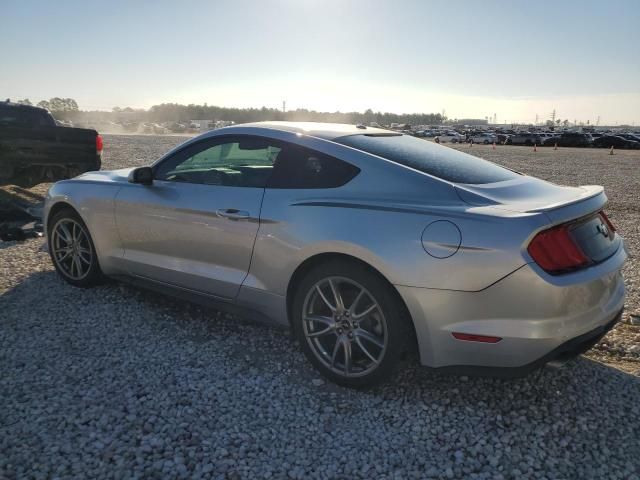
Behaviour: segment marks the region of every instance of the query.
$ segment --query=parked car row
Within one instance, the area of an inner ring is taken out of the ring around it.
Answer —
[[[640,149],[640,133],[594,132],[584,132],[566,131],[562,132],[514,131],[465,131],[434,129],[425,129],[414,131],[406,130],[402,131],[418,137],[432,138],[438,143],[472,143],[534,146],[585,147],[608,148],[613,147],[617,149]]]

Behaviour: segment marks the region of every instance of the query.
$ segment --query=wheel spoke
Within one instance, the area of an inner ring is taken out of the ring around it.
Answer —
[[[306,334],[306,336],[310,338],[319,337],[330,333],[335,331],[335,323],[332,318],[322,316],[314,315],[309,315],[305,317],[305,321],[310,322],[314,322],[321,323],[327,327],[321,330],[315,330]]]
[[[363,289],[362,288],[352,303],[348,310],[351,316],[355,316],[356,312],[356,308],[364,294],[365,294],[365,290]]]
[[[330,278],[329,277],[328,282],[332,291],[335,301],[336,309],[340,311],[344,310],[344,304],[341,296],[339,292],[332,279]]]
[[[332,367],[335,367],[336,358],[341,346],[342,341],[341,337],[337,338],[336,343],[335,343],[332,355],[331,364]]]
[[[374,344],[375,345],[380,348],[384,348],[384,341],[380,339],[373,334],[361,328],[354,331],[356,337],[360,338]]]
[[[83,262],[90,266],[91,263],[91,257],[89,253],[80,251],[78,254],[78,258]],[[88,258],[85,258],[85,254],[86,256]]]
[[[353,319],[361,319],[367,316],[377,309],[378,307],[377,303],[374,302],[374,303],[362,312],[357,314],[354,313],[352,316]]]
[[[63,241],[67,244],[69,244],[73,242],[73,238],[71,233],[68,228],[64,223],[60,223],[58,227],[58,233],[59,237],[62,237]]]
[[[355,341],[358,346],[363,353],[373,362],[377,365],[378,361],[369,351],[364,345],[358,336],[355,336]]]
[[[333,327],[328,327],[322,330],[312,332],[307,334],[308,339],[309,338],[315,338],[320,337],[326,335],[335,331]]]
[[[351,343],[350,341],[345,339],[343,342],[344,354],[344,371],[345,375],[349,375],[350,369],[351,371],[352,355]]]
[[[331,311],[331,312],[335,312],[336,311],[336,307],[328,301],[328,300],[322,291],[319,285],[317,285],[316,288],[317,291],[324,302]]]
[[[58,262],[61,262],[65,260],[70,256],[71,256],[71,250],[69,249],[65,249],[67,250],[60,249],[62,250],[57,251],[56,254]],[[61,254],[62,253],[64,254],[61,256],[57,256]]]
[[[82,268],[81,263],[78,256],[77,255],[73,257],[73,264],[76,268],[77,275],[78,277],[82,275]]]
[[[316,322],[324,324],[324,325],[333,326],[335,322],[334,321],[331,317],[322,316],[318,315],[309,315],[305,316],[305,320],[315,322]]]

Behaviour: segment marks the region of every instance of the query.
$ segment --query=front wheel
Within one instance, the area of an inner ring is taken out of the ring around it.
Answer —
[[[396,367],[409,343],[410,335],[409,322],[404,306],[390,285],[372,271],[356,263],[344,262],[331,262],[315,268],[303,279],[295,295],[292,314],[295,332],[305,354],[314,366],[326,377],[338,384],[353,388],[368,387],[387,379]]]
[[[99,266],[95,248],[87,227],[78,214],[70,209],[65,209],[56,213],[48,222],[48,245],[50,256],[56,270],[65,281],[77,287],[90,287],[100,283],[103,279],[103,275]]]

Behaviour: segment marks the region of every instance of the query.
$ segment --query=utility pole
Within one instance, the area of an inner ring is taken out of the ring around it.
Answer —
[[[538,114],[536,114],[535,119],[535,125],[539,124],[538,123],[539,118]]]
[[[556,110],[554,109],[551,114],[551,120],[553,124],[555,124],[556,114]]]
[[[600,120],[600,116],[598,116],[596,122],[596,126],[599,126]]]
[[[284,99],[282,102],[282,110],[284,114],[286,111],[286,102]]]

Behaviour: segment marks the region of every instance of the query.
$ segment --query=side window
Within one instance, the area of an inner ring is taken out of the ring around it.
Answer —
[[[307,189],[334,188],[344,185],[357,175],[360,171],[357,167],[335,158],[310,149],[294,145],[289,145],[282,150],[275,163],[273,174],[267,184],[267,188],[294,189]]]
[[[231,138],[209,140],[187,147],[166,159],[156,168],[155,178],[159,180],[210,185],[263,188],[271,174],[274,163],[280,153],[281,149],[268,140],[258,137],[235,137]]]
[[[0,124],[16,127],[30,127],[29,116],[24,113],[21,109],[17,108],[4,108],[0,110]]]

